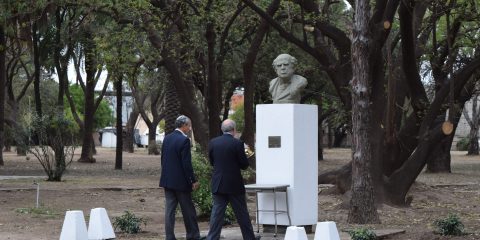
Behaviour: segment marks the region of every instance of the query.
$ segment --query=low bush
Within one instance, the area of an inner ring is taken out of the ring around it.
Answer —
[[[211,190],[211,180],[212,168],[208,160],[204,155],[199,149],[195,149],[192,152],[192,163],[194,171],[198,180],[200,184],[199,189],[192,192],[193,201],[198,211],[198,215],[203,218],[209,218],[210,216],[213,205],[213,202]],[[233,210],[229,204],[226,211],[224,220],[224,224],[231,224],[235,222],[235,218]]]
[[[114,217],[113,226],[116,230],[120,230],[123,232],[130,233],[128,234],[133,234],[137,233],[141,231],[141,227],[142,223],[145,227],[147,222],[142,218],[137,217],[132,213],[128,212],[130,211],[125,211],[125,214],[119,217]]]
[[[359,228],[348,231],[348,232],[352,240],[376,240],[377,238],[376,234],[371,230],[366,228]]]
[[[458,151],[467,151],[469,146],[469,139],[467,138],[462,138],[456,143],[456,147]]]
[[[447,235],[451,235],[456,236],[463,235],[464,231],[464,226],[457,215],[453,214],[449,214],[447,218],[443,219],[436,220],[435,219],[434,224],[437,228],[438,233],[445,236]]]

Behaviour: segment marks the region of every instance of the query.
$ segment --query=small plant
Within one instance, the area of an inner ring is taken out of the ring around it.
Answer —
[[[464,226],[457,215],[453,214],[449,214],[447,218],[434,221],[434,224],[437,228],[439,234],[446,236],[447,235],[452,235],[456,236],[463,235],[464,231]]]
[[[467,151],[469,146],[469,138],[465,137],[467,138],[462,138],[456,143],[456,147],[458,151]]]
[[[37,207],[32,207],[28,208],[17,208],[14,210],[16,213],[23,214],[28,214],[33,216],[34,217],[39,217],[54,218],[54,217],[59,215],[60,214],[56,213],[50,209],[43,207],[35,208]]]
[[[352,230],[348,231],[349,234],[352,240],[376,240],[377,238],[376,234],[371,230],[366,228],[359,228]]]
[[[146,222],[147,221],[142,218],[137,217],[132,213],[128,212],[130,211],[125,211],[125,214],[119,217],[114,217],[114,220],[113,225],[115,229],[116,230],[120,229],[119,230],[130,234],[134,234],[140,232],[141,230],[141,226],[142,222],[146,227]]]

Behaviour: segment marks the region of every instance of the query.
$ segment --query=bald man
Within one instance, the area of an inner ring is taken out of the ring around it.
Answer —
[[[241,173],[241,169],[246,170],[249,165],[244,148],[244,143],[234,137],[236,132],[236,123],[232,120],[228,119],[222,122],[221,128],[223,135],[215,138],[210,141],[208,150],[210,163],[213,167],[212,182],[213,206],[210,221],[210,229],[207,238],[209,240],[218,240],[220,236],[227,204],[230,203],[233,209],[242,233],[243,239],[248,240],[252,240],[257,239],[254,234],[247,207],[246,200],[244,183]]]

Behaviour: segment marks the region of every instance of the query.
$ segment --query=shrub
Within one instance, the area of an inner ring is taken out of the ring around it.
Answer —
[[[352,230],[348,231],[349,234],[352,240],[373,240],[377,239],[377,237],[375,233],[371,230],[366,228],[359,228]]]
[[[147,221],[142,218],[137,217],[132,213],[128,212],[130,211],[125,211],[125,214],[119,217],[114,217],[114,220],[113,225],[115,229],[115,230],[119,229],[124,232],[128,233],[133,234],[137,233],[141,231],[141,226],[142,222],[146,227],[146,222]]]
[[[192,198],[195,205],[198,211],[198,216],[209,218],[213,206],[213,202],[211,190],[211,184],[210,184],[212,169],[208,160],[202,153],[199,149],[195,149],[192,152],[192,162],[193,168],[197,178],[200,185],[198,189],[192,192]],[[235,222],[235,219],[233,210],[229,204],[226,211],[224,221],[225,224],[231,224]]]
[[[456,147],[458,151],[467,151],[469,146],[469,139],[467,138],[462,138],[456,143]]]
[[[464,226],[457,215],[453,214],[449,214],[447,218],[434,221],[434,225],[437,227],[438,233],[445,236],[447,235],[451,235],[458,236],[463,234],[464,232]]]
[[[28,151],[37,159],[43,168],[48,178],[47,181],[61,181],[63,174],[73,159],[75,147],[75,142],[73,136],[74,129],[70,127],[74,124],[63,116],[55,114],[51,116],[33,116],[29,126],[37,135],[38,143],[36,146],[28,147]]]

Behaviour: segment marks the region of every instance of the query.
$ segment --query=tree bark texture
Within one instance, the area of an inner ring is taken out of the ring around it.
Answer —
[[[352,185],[351,189],[352,193],[348,218],[349,223],[365,224],[368,223],[378,223],[380,222],[375,203],[375,197],[371,175],[371,167],[372,151],[370,143],[370,117],[371,113],[370,104],[370,83],[371,79],[369,61],[369,52],[371,37],[369,33],[369,29],[368,22],[370,18],[370,5],[369,0],[357,0],[356,4],[352,46],[352,64],[353,68],[352,91]]]
[[[123,142],[123,150],[130,153],[134,153],[134,138],[135,132],[134,134],[135,129],[135,125],[137,121],[139,114],[138,107],[134,104],[132,112],[131,112],[128,120],[126,126],[126,133],[125,138]]]
[[[33,47],[34,69],[34,89],[35,105],[36,113],[40,118],[42,115],[42,107],[41,103],[40,86],[41,68],[40,64],[39,41],[40,43],[39,37],[37,32],[38,30],[36,22],[34,21],[32,25],[32,43]]]
[[[3,151],[5,135],[5,92],[6,72],[6,65],[5,67],[6,59],[6,40],[4,26],[0,24],[0,166],[4,166]]]
[[[178,100],[178,97],[176,93],[174,83],[173,85],[173,80],[169,78],[167,81],[166,85],[165,104],[165,135],[167,135],[175,130],[175,121],[176,119],[179,115],[179,110],[180,104]]]
[[[221,135],[220,125],[221,97],[221,93],[222,85],[221,80],[217,71],[217,60],[215,56],[216,35],[215,30],[215,26],[213,22],[209,21],[206,26],[206,30],[205,37],[207,41],[208,74],[207,79],[207,92],[206,99],[207,97],[208,114],[209,134],[210,138],[216,137]],[[209,6],[214,2],[213,1],[209,1]],[[206,11],[210,11],[209,7],[208,6]]]
[[[466,109],[465,107],[463,110],[463,114],[470,128],[468,143],[467,155],[479,155],[478,133],[480,124],[480,110],[478,107],[478,95],[475,95],[472,99],[471,115]]]
[[[122,83],[122,79],[121,77],[117,79],[114,82],[116,94],[116,146],[115,165],[115,169],[120,170],[122,169],[123,159],[123,135],[122,116],[123,90]]]
[[[84,37],[85,37],[84,47],[85,55],[85,67],[86,73],[85,96],[85,106],[83,135],[83,139],[81,155],[79,162],[92,163],[96,161],[93,155],[93,144],[94,144],[92,136],[93,128],[93,124],[95,109],[94,97],[95,79],[95,74],[97,67],[96,57],[95,50],[95,44],[93,39],[93,35],[90,29],[85,29]]]

